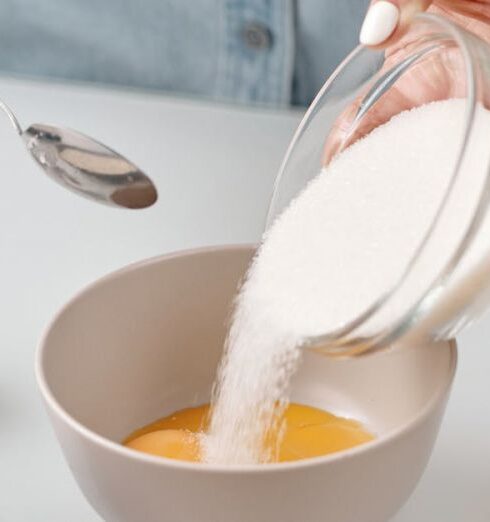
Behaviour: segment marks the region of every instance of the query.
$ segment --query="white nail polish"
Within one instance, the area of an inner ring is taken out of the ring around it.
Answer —
[[[371,46],[380,44],[388,38],[394,31],[399,21],[400,13],[397,6],[390,2],[382,0],[377,2],[371,6],[366,15],[360,33],[360,44]]]

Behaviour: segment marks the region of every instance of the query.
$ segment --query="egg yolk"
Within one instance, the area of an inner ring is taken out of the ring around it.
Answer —
[[[324,455],[351,448],[374,439],[373,435],[364,428],[361,423],[354,420],[340,417],[314,407],[291,403],[284,412],[278,423],[282,436],[279,440],[279,430],[275,430],[266,437],[265,446],[271,449],[272,462],[286,462]],[[123,443],[127,447],[150,454],[179,460],[200,462],[200,438],[206,433],[209,417],[209,404],[196,407],[183,409],[156,421],[132,433]]]

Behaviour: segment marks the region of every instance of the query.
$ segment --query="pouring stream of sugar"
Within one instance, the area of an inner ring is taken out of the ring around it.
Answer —
[[[433,219],[450,182],[460,145],[465,105],[463,100],[447,100],[426,105],[400,114],[347,149],[314,179],[280,216],[266,234],[239,293],[227,343],[215,388],[209,434],[202,440],[205,461],[226,464],[253,464],[273,460],[274,455],[264,449],[264,437],[288,401],[289,380],[301,361],[301,345],[305,340],[340,328],[355,318],[400,279]],[[424,289],[428,288],[453,254],[472,219],[486,180],[486,169],[481,168],[489,159],[490,112],[479,106],[475,125],[476,133],[458,179],[422,259],[386,308],[362,325],[363,333],[368,335],[400,319],[416,303]],[[475,239],[442,292],[445,309],[457,309],[459,296],[464,302],[464,288],[472,275],[471,285],[479,284],[474,278],[487,273],[478,264],[490,250],[490,220],[486,215]]]

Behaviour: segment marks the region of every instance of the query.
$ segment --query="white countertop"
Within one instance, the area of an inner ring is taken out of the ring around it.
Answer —
[[[34,379],[33,367],[34,353],[40,334],[56,310],[78,289],[102,275],[131,262],[170,251],[206,244],[249,242],[259,239],[274,176],[290,137],[301,116],[298,111],[284,113],[220,106],[143,93],[24,82],[0,79],[0,97],[12,106],[24,126],[36,122],[62,124],[86,132],[125,154],[152,177],[159,188],[159,202],[146,211],[125,211],[99,206],[72,195],[48,180],[35,166],[6,120],[0,117],[0,133],[2,160],[0,207],[0,446],[0,522],[91,522],[100,520],[83,498],[69,472],[44,413]],[[490,317],[460,338],[460,364],[447,412],[429,467],[412,498],[392,522],[489,522],[490,510]]]

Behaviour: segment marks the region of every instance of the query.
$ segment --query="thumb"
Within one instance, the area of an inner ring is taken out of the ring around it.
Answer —
[[[407,31],[414,16],[419,12],[426,10],[431,4],[432,0],[374,0],[371,3],[366,14],[360,33],[360,43],[369,47],[382,48],[386,47],[394,43],[402,37]]]

